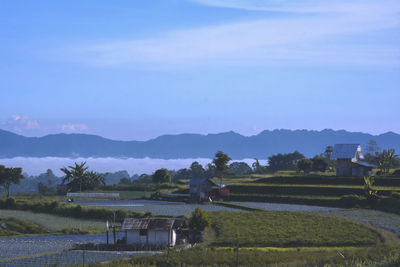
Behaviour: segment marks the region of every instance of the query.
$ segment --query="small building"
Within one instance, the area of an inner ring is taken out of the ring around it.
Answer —
[[[220,186],[215,183],[209,178],[204,178],[200,179],[192,179],[188,182],[189,188],[190,198],[191,202],[199,202],[212,200],[215,197],[216,193],[220,187]]]
[[[121,229],[125,231],[126,244],[131,245],[139,245],[152,247],[153,246],[175,246],[177,238],[181,233],[181,231],[185,224],[185,221],[182,219],[166,218],[125,218],[122,225]]]
[[[364,158],[360,144],[336,144],[334,146],[331,158],[336,160],[336,176],[366,176],[372,174],[372,170],[375,166],[371,164],[362,161]]]

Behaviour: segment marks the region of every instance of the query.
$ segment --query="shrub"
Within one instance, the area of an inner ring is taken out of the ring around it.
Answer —
[[[5,207],[8,208],[14,207],[15,203],[15,199],[11,197],[10,197],[6,199],[5,203]]]

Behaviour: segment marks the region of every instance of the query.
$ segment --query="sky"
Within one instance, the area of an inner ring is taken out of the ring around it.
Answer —
[[[88,133],[121,140],[147,140],[165,134],[194,133],[215,133],[233,130],[244,135],[254,135],[266,129],[340,129],[378,134],[389,131],[400,132],[400,0],[163,0],[141,1],[123,0],[47,1],[41,0],[29,1],[1,0],[0,6],[0,128],[27,136],[40,136],[56,133]]]

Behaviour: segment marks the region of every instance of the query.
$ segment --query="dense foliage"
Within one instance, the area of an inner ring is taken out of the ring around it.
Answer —
[[[196,208],[194,212],[192,214],[189,220],[189,229],[195,232],[196,233],[201,233],[204,229],[210,225],[210,221],[207,212],[200,209],[201,208]]]
[[[14,236],[24,234],[38,234],[47,233],[50,232],[46,229],[36,224],[22,220],[21,220],[14,218],[0,218],[0,237],[9,236]]]
[[[268,168],[270,172],[275,172],[281,170],[296,170],[297,166],[297,162],[301,159],[306,157],[298,151],[294,151],[296,152],[285,154],[281,154],[281,153],[268,157]]]
[[[85,219],[100,219],[105,220],[109,219],[114,218],[114,213],[118,221],[122,221],[126,217],[142,217],[146,214],[144,212],[140,212],[129,210],[114,210],[106,208],[102,208],[88,207],[67,203],[60,203],[56,201],[48,202],[37,202],[21,200],[15,201],[12,197],[4,200],[0,200],[0,209],[28,210],[37,212],[53,214],[61,216],[78,218]]]
[[[22,174],[22,168],[8,168],[3,165],[0,165],[0,186],[4,187],[7,197],[11,196],[10,195],[10,188],[11,184],[19,184],[21,179],[25,178]]]
[[[63,185],[67,182],[66,186],[68,191],[73,191],[92,190],[102,185],[105,185],[104,175],[98,173],[93,171],[88,171],[88,167],[85,166],[86,162],[79,163],[81,164],[76,163],[72,166],[62,168],[61,171],[64,172],[65,176],[62,180]]]
[[[156,170],[152,177],[153,182],[158,184],[161,183],[170,183],[171,181],[171,175],[169,171],[167,169],[163,168],[161,169]]]

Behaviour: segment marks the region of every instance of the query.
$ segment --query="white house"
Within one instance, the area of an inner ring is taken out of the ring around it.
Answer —
[[[173,246],[176,244],[177,232],[176,234],[177,229],[181,227],[185,223],[180,220],[172,218],[143,218],[139,219],[135,218],[125,218],[121,229],[125,230],[126,236],[126,243],[132,245],[146,245],[153,246],[166,245]]]

